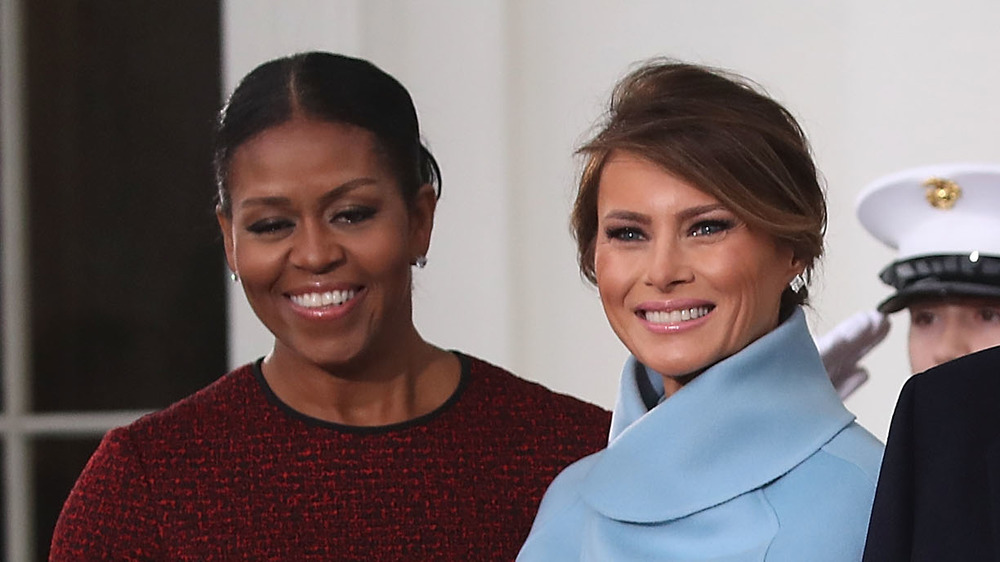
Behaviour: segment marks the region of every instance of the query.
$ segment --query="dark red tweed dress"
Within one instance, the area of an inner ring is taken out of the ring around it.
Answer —
[[[458,391],[440,409],[416,420],[383,428],[348,428],[302,416],[281,404],[265,385],[258,366],[243,366],[183,401],[108,434],[87,465],[66,502],[54,533],[50,561],[112,560],[338,560],[363,561],[396,560],[513,560],[528,532],[541,496],[554,476],[569,463],[604,446],[610,417],[604,410],[523,380],[478,359],[460,355],[464,369]]]

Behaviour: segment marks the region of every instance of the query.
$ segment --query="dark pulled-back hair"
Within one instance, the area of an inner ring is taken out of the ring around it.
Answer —
[[[790,245],[805,267],[805,279],[809,279],[817,259],[821,258],[827,218],[826,201],[805,135],[791,113],[764,93],[760,87],[743,77],[719,69],[656,58],[635,69],[616,85],[605,119],[595,136],[578,150],[586,159],[570,223],[578,246],[579,265],[583,276],[596,285],[594,261],[598,225],[597,202],[602,170],[613,152],[625,152],[645,159],[718,199],[751,228],[772,235],[778,242]],[[808,298],[805,287],[797,293],[787,288],[782,296],[782,315]]]
[[[357,126],[373,133],[376,146],[399,182],[404,200],[410,205],[421,185],[432,184],[440,197],[440,170],[435,159],[421,141],[417,115],[410,94],[397,80],[368,61],[325,52],[307,52],[269,61],[260,65],[243,78],[219,114],[214,145],[214,162],[218,194],[218,209],[227,216],[232,213],[228,181],[230,160],[238,148],[259,133],[298,117]]]

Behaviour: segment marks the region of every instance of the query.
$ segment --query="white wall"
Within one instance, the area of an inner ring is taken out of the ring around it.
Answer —
[[[359,0],[301,0],[274,2],[267,0],[231,0],[224,7],[224,83],[227,96],[243,75],[264,60],[304,50],[327,50],[368,58],[403,82],[415,100],[426,141],[443,169],[443,198],[439,208],[427,269],[415,272],[414,294],[417,323],[425,337],[445,347],[464,350],[510,366],[512,325],[510,319],[515,313],[510,287],[507,175],[503,5],[498,2],[398,2]],[[260,325],[238,289],[231,292],[231,364],[247,362],[269,351],[271,335]],[[440,26],[439,18],[461,23]]]
[[[265,59],[304,49],[326,49],[367,57],[400,79],[414,96],[427,140],[444,169],[444,189],[428,268],[416,275],[416,321],[428,340],[484,357],[549,386],[610,407],[625,352],[605,322],[595,291],[579,280],[567,220],[578,163],[571,155],[603,108],[612,85],[636,60],[663,55],[726,67],[756,79],[802,120],[827,180],[830,211],[827,258],[812,292],[815,296],[810,322],[819,334],[857,310],[871,307],[890,292],[875,277],[893,255],[868,237],[854,218],[854,200],[867,181],[904,167],[953,160],[1000,162],[1000,105],[995,102],[1000,83],[1000,4],[989,0],[805,2],[801,0],[632,1],[612,0],[314,0],[229,0],[225,12],[226,91],[247,71]],[[894,319],[893,334],[866,361],[873,379],[846,403],[866,427],[884,438],[897,393],[907,374],[904,313]],[[234,294],[232,362],[243,362],[267,351],[270,339]]]

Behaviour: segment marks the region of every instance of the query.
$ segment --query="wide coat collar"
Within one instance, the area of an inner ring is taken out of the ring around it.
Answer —
[[[779,478],[817,451],[854,419],[835,393],[807,327],[803,310],[797,309],[789,319],[736,354],[711,367],[651,411],[647,407],[661,377],[630,357],[623,370],[618,402],[614,411],[609,446],[598,456],[583,482],[580,495],[589,506],[611,519],[632,522],[663,522],[680,518],[727,501]]]

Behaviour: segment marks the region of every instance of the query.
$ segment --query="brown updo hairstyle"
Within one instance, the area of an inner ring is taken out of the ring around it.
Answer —
[[[578,246],[578,260],[582,275],[596,285],[594,258],[598,227],[597,204],[599,186],[603,168],[613,152],[626,152],[645,159],[718,199],[752,229],[772,235],[778,242],[790,245],[805,267],[803,277],[809,282],[816,261],[822,256],[827,217],[825,198],[805,135],[790,112],[765,94],[758,85],[739,75],[719,69],[656,58],[641,65],[616,84],[605,119],[594,137],[577,151],[586,158],[572,214],[571,227]],[[798,293],[786,288],[781,299],[781,318],[786,317],[796,305],[806,304],[808,292],[804,286]]]

